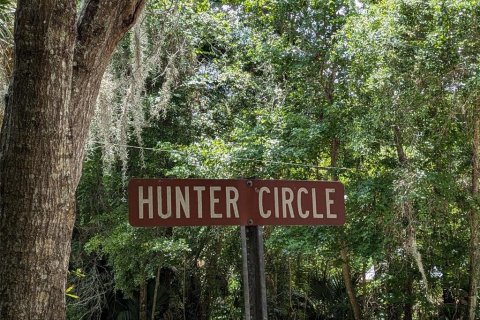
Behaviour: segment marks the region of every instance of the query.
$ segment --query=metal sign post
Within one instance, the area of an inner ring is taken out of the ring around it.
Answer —
[[[241,226],[242,253],[243,263],[243,277],[245,313],[245,320],[267,320],[267,309],[266,290],[265,277],[264,256],[263,235],[261,226]]]

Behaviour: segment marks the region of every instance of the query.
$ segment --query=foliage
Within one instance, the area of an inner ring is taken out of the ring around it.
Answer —
[[[125,177],[229,178],[250,177],[269,179],[329,179],[336,175],[346,186],[347,223],[343,229],[304,227],[265,227],[267,281],[270,319],[353,319],[341,272],[340,245],[348,248],[354,285],[365,319],[389,319],[408,318],[408,310],[415,310],[415,317],[448,319],[463,317],[468,277],[468,210],[478,210],[478,202],[470,192],[472,119],[478,99],[478,16],[480,8],[476,1],[431,0],[427,1],[394,0],[357,2],[345,1],[183,1],[152,1],[142,26],[119,46],[102,90],[97,123],[92,129],[92,150],[85,164],[82,184],[78,193],[78,217],[72,266],[88,269],[105,268],[116,288],[135,302],[142,284],[153,288],[157,271],[172,268],[171,283],[163,285],[160,303],[157,316],[199,319],[235,319],[241,317],[241,268],[237,228],[186,228],[138,230],[126,223]],[[337,165],[331,168],[332,140],[340,143]],[[76,284],[76,295],[85,300]],[[412,243],[411,226],[416,230]]]

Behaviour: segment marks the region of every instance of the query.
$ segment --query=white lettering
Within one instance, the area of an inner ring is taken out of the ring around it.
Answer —
[[[232,206],[235,218],[239,218],[239,213],[238,209],[237,202],[239,198],[239,193],[236,187],[226,187],[226,214],[227,218],[231,218],[231,208]],[[234,197],[232,198],[230,193],[234,193]]]
[[[337,218],[337,214],[335,214],[331,213],[331,208],[330,206],[334,204],[334,201],[330,199],[330,193],[334,193],[335,191],[335,189],[331,189],[327,188],[326,190],[325,188],[326,204],[326,210],[327,218]]]
[[[148,188],[148,198],[144,200],[143,190],[143,186],[139,186],[139,218],[142,219],[144,218],[144,205],[148,203],[148,216],[151,220],[153,217],[153,189],[150,185]]]
[[[276,187],[274,187],[274,204],[275,218],[279,218],[279,205],[278,192],[278,188]]]
[[[308,194],[308,190],[306,188],[302,187],[298,189],[297,196],[297,207],[299,215],[302,218],[308,218],[310,212],[308,211],[310,210],[306,210],[305,213],[303,212],[302,207],[302,193]]]
[[[292,218],[294,218],[294,213],[292,205],[293,200],[294,196],[292,189],[288,188],[282,188],[282,208],[283,218],[287,218],[287,207],[289,210],[291,219]],[[287,196],[288,193],[288,198]]]
[[[217,213],[215,213],[215,204],[220,202],[219,198],[215,198],[215,192],[220,191],[221,189],[221,187],[217,186],[213,186],[211,187],[210,188],[210,216],[215,219],[222,218],[222,215]]]
[[[316,191],[313,187],[312,190],[312,206],[313,218],[322,218],[324,217],[323,214],[319,214],[317,211],[317,204]]]
[[[180,218],[181,209],[183,209],[185,216],[185,218],[190,218],[189,194],[189,190],[187,186],[184,189],[184,194],[185,192],[184,196],[181,191],[181,188],[177,186],[175,189],[176,199],[176,218]]]
[[[170,186],[167,186],[167,214],[169,218],[172,214],[172,191]]]
[[[165,219],[170,218],[171,216],[171,211],[166,210],[168,211],[164,214],[163,212],[162,201],[162,193],[160,185],[159,187],[158,185],[157,190],[157,211],[160,218]]]
[[[202,193],[205,189],[205,187],[201,186],[196,186],[192,189],[197,192],[198,212],[198,218],[202,218],[203,216],[202,196]]]
[[[259,191],[259,211],[262,218],[269,218],[271,215],[271,210],[267,210],[265,213],[263,206],[263,193],[265,192],[269,194],[270,194],[270,189],[267,187],[261,187]]]

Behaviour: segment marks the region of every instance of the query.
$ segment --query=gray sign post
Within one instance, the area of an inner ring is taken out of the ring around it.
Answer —
[[[245,320],[267,320],[267,310],[266,289],[265,278],[264,255],[264,251],[262,226],[241,226],[242,253],[243,259],[243,277],[245,312]]]

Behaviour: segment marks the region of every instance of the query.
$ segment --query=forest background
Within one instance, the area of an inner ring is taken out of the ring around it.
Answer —
[[[73,235],[67,301],[68,319],[241,319],[243,303],[239,228],[233,227],[162,228],[140,229],[127,225],[126,185],[131,177],[222,178],[254,177],[264,179],[341,180],[346,186],[347,224],[343,227],[264,227],[269,319],[474,319],[480,317],[476,303],[479,275],[479,203],[480,3],[469,0],[397,0],[369,1],[309,0],[184,1],[150,0],[135,28],[119,43],[102,83],[77,196],[77,216]],[[2,83],[7,87],[11,71],[13,4],[2,0],[0,38]]]

